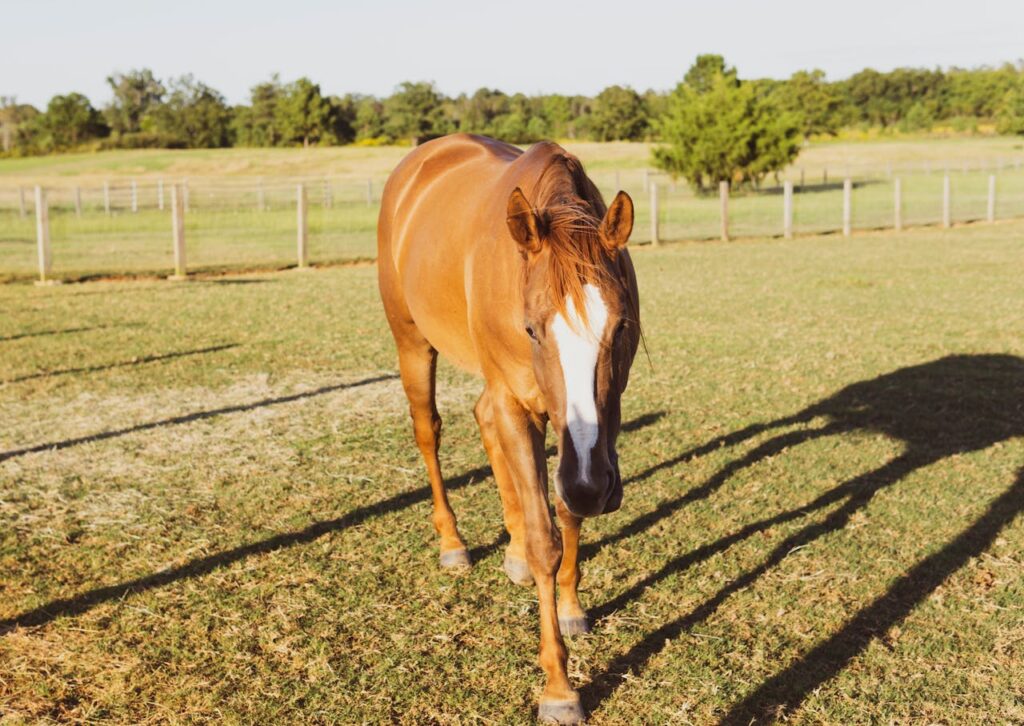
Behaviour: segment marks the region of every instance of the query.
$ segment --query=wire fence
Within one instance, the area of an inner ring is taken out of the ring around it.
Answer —
[[[77,185],[74,181],[49,184],[44,190],[49,262],[45,275],[56,280],[104,276],[169,274],[174,267],[170,195],[175,184],[182,198],[184,239],[189,272],[283,268],[299,264],[299,185],[305,199],[305,256],[310,265],[374,259],[376,218],[384,179],[203,177],[190,179],[146,177]],[[608,200],[620,188],[632,194],[636,208],[633,242],[718,239],[725,230],[730,239],[841,232],[848,217],[849,231],[957,223],[1024,216],[1024,170],[1021,157],[950,164],[928,161],[883,166],[849,165],[833,169],[792,167],[758,189],[730,192],[725,223],[719,194],[696,194],[684,183],[642,167],[592,170],[590,175]],[[0,281],[29,279],[40,276],[40,235],[34,185],[0,185]],[[789,225],[786,216],[786,183],[792,186]],[[657,225],[652,225],[652,204],[657,204]]]

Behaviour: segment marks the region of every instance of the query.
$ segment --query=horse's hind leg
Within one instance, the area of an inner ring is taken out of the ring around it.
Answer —
[[[502,568],[511,581],[519,585],[528,586],[534,583],[526,558],[525,527],[523,511],[504,453],[501,448],[495,427],[490,399],[485,389],[476,405],[474,413],[480,429],[482,439],[499,491],[503,508],[505,525],[510,537],[510,543],[506,551]]]
[[[442,422],[436,407],[435,394],[437,352],[414,328],[395,335],[398,348],[401,378],[409,404],[416,442],[420,450],[427,468],[432,493],[433,507],[433,523],[440,536],[440,563],[442,567],[470,566],[470,561],[467,549],[457,530],[456,518],[449,504],[438,458]]]

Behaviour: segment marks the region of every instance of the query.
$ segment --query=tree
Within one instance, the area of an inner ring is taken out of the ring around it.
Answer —
[[[31,104],[18,104],[15,96],[0,96],[0,149],[5,153],[32,153],[30,148],[34,143],[34,136],[36,132],[36,125],[34,121],[41,113]]]
[[[1004,134],[1024,135],[1024,77],[1017,82],[1016,87],[1006,92],[996,117],[998,132]]]
[[[281,132],[284,143],[296,143],[301,142],[303,147],[322,141],[329,143],[334,139],[331,130],[331,106],[329,101],[322,96],[319,85],[313,83],[308,78],[303,77],[285,87],[277,100],[275,116],[276,123]]]
[[[86,141],[107,135],[109,130],[100,113],[92,106],[87,97],[78,93],[72,93],[65,95],[57,95],[52,98],[39,122],[45,134],[44,147],[48,150],[64,150],[73,148]]]
[[[759,182],[764,175],[782,168],[796,157],[799,149],[799,125],[794,116],[781,110],[767,97],[757,94],[754,84],[741,82],[726,69],[706,75],[708,63],[698,60],[699,72],[686,74],[694,85],[684,79],[669,96],[665,115],[658,119],[656,126],[664,145],[654,150],[654,163],[674,175],[681,174],[698,190],[704,190],[720,181],[732,183]]]
[[[842,105],[841,99],[835,88],[826,81],[824,70],[815,69],[811,71],[798,71],[792,75],[788,81],[780,85],[777,91],[777,97],[781,108],[799,117],[802,135],[807,138],[815,134],[825,134],[834,135],[838,130],[842,121],[840,112]]]
[[[168,145],[190,148],[214,148],[228,146],[231,140],[231,110],[220,93],[201,82],[196,81],[190,74],[171,81],[167,101],[148,113],[142,127],[156,132]]]
[[[278,104],[283,92],[278,74],[274,74],[269,81],[258,84],[250,89],[250,105],[246,107],[236,107],[233,116],[233,132],[238,143],[245,146],[268,147],[280,145],[283,136],[278,117]]]
[[[146,114],[161,103],[166,90],[149,69],[129,71],[125,74],[115,73],[106,79],[114,94],[114,99],[105,110],[107,121],[114,132],[121,134],[138,133],[142,127],[142,121]]]
[[[450,122],[444,116],[442,105],[444,99],[431,82],[403,82],[395,93],[384,102],[385,121],[384,127],[387,134],[394,140],[404,139],[416,143],[421,140],[444,134],[452,130]]]
[[[355,138],[357,142],[370,143],[377,143],[381,141],[386,141],[384,126],[384,104],[378,99],[371,96],[364,96],[357,100],[355,106],[355,118],[354,122]]]
[[[572,109],[570,99],[562,95],[547,95],[540,98],[541,112],[546,122],[547,133],[555,137],[563,138],[571,136],[570,126],[572,119]]]
[[[594,139],[600,141],[625,140],[642,140],[648,128],[647,115],[643,99],[631,88],[614,85],[606,88],[596,97],[590,121],[590,129]]]
[[[727,67],[723,56],[715,54],[702,54],[697,56],[694,63],[684,76],[683,83],[698,93],[704,93],[709,91],[719,77],[724,78],[728,85],[738,86],[739,82],[735,68]]]

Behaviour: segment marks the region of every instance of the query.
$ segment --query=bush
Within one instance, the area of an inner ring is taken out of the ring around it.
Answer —
[[[799,152],[800,127],[798,118],[779,109],[767,96],[758,94],[753,84],[741,82],[716,56],[718,67],[708,62],[706,56],[699,58],[687,77],[669,96],[665,113],[654,125],[665,144],[654,149],[654,164],[675,176],[682,175],[697,191],[703,191],[723,180],[731,184],[758,183],[764,176],[789,164]]]

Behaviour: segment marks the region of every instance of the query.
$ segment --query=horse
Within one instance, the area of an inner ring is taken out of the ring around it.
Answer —
[[[483,379],[483,391],[473,410],[500,495],[509,540],[502,567],[512,583],[537,586],[540,626],[539,662],[547,679],[538,707],[539,718],[560,723],[581,723],[584,713],[566,672],[567,651],[563,635],[590,632],[578,595],[578,547],[582,519],[616,511],[623,498],[616,443],[620,425],[620,402],[641,337],[637,280],[626,245],[633,226],[633,202],[622,190],[607,207],[579,160],[554,142],[539,142],[526,150],[486,137],[457,133],[426,142],[409,153],[393,171],[384,187],[378,224],[378,280],[383,306],[397,349],[401,380],[409,405],[415,439],[428,471],[442,568],[466,568],[472,564],[448,500],[438,457],[442,423],[435,404],[437,354]],[[549,503],[545,435],[548,421],[557,433],[556,512],[562,531],[554,524]]]

